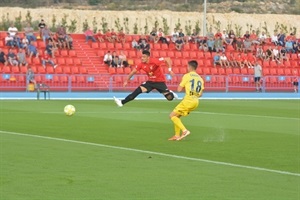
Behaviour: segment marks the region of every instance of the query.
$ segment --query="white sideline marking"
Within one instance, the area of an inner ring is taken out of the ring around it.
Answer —
[[[208,112],[197,111],[193,111],[192,113],[199,114],[215,115],[232,116],[245,117],[264,118],[277,119],[296,120],[300,120],[300,118],[284,117],[276,116],[258,115],[250,115],[242,114],[226,113]],[[163,111],[128,111],[124,110],[126,111],[111,111],[103,112],[99,111],[95,112],[95,111],[88,112],[82,111],[84,112],[78,111],[77,111],[78,113],[89,114],[96,114],[100,113],[105,114],[105,113],[110,114],[108,113],[119,114],[167,114],[171,112]],[[41,113],[48,114],[58,114],[63,112],[58,112],[52,111],[54,112],[49,111],[51,112],[43,112]],[[12,113],[14,112],[10,112],[8,113]]]
[[[12,135],[31,137],[57,141],[72,143],[79,144],[95,146],[114,149],[129,151],[142,153],[146,154],[150,154],[179,159],[209,163],[217,165],[221,165],[234,167],[248,169],[267,172],[286,175],[295,176],[300,177],[300,174],[286,171],[276,170],[258,167],[242,165],[232,163],[222,162],[216,161],[190,157],[174,155],[165,153],[156,152],[150,151],[131,148],[122,147],[109,145],[95,143],[72,140],[67,139],[59,138],[44,136],[28,134],[14,132],[4,131],[0,130],[0,133]]]

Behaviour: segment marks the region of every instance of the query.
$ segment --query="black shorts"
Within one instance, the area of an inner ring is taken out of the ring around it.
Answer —
[[[256,82],[260,82],[261,77],[255,77],[254,80]]]
[[[294,86],[298,86],[300,84],[298,82],[294,81],[293,84]]]
[[[151,92],[154,88],[155,89],[160,93],[165,93],[169,92],[169,91],[166,84],[164,83],[166,82],[156,82],[149,81],[142,83],[141,86],[147,89],[147,93]]]

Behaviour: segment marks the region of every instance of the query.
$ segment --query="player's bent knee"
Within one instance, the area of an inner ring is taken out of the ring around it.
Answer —
[[[164,95],[165,97],[168,101],[172,101],[174,98],[174,94],[172,92],[168,92],[168,93]]]
[[[147,89],[145,87],[141,86],[140,87],[142,93],[148,92],[147,91]]]

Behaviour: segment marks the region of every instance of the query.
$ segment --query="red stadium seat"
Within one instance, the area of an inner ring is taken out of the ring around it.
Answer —
[[[78,76],[77,79],[77,83],[84,83],[85,81],[85,77],[83,76]]]
[[[211,74],[214,75],[218,74],[218,72],[217,68],[211,68]]]
[[[66,50],[61,50],[60,55],[64,57],[67,57],[68,55],[68,51]]]
[[[126,50],[127,50],[131,49],[131,45],[129,43],[125,43],[123,48]]]
[[[233,70],[233,74],[240,74],[241,73],[240,68],[234,68]]]
[[[263,61],[263,67],[266,68],[270,67],[269,61]]]
[[[263,68],[263,74],[264,76],[269,75],[270,75],[270,69],[268,68]]]
[[[163,58],[167,57],[167,52],[165,51],[160,51],[159,53],[159,57],[163,57]]]
[[[117,43],[116,42],[115,47],[117,50],[122,50],[123,49],[123,45],[121,43]]]
[[[198,52],[197,53],[197,57],[203,59],[204,57],[204,52],[200,51]]]
[[[73,58],[66,58],[65,60],[65,64],[68,65],[73,65]]]
[[[182,57],[185,58],[190,58],[190,56],[189,52],[185,51],[182,53]]]
[[[247,68],[242,68],[240,72],[242,74],[248,74],[248,72]]]
[[[57,64],[60,65],[65,65],[65,59],[63,58],[58,58],[57,60]]]
[[[206,52],[205,51],[204,56],[206,59],[211,59],[212,57],[211,53],[210,52]]]
[[[181,65],[181,60],[179,59],[174,59],[172,64],[175,66],[176,66],[180,67]]]
[[[272,68],[277,67],[277,65],[276,61],[270,61],[270,67]]]
[[[91,45],[92,48],[94,49],[98,49],[99,48],[99,44],[97,42],[93,42]]]
[[[113,50],[115,48],[113,43],[108,43],[107,46],[108,49]]]
[[[74,74],[79,74],[80,72],[79,73],[79,68],[77,67],[72,67],[71,69],[71,73]]]
[[[136,51],[134,50],[130,51],[129,52],[129,58],[136,58],[137,56]]]
[[[86,68],[84,67],[80,67],[79,70],[80,74],[87,74],[88,73]]]
[[[51,66],[52,67],[48,66],[50,67],[46,67],[46,73],[50,74],[54,74],[54,68]]]
[[[15,66],[11,68],[11,72],[15,74],[21,73],[20,72],[19,67]]]
[[[197,59],[197,53],[195,52],[190,52],[189,55],[191,59]]]
[[[203,70],[203,74],[208,75],[206,74],[210,75],[211,73],[211,68],[205,67]]]
[[[100,47],[98,48],[105,50],[107,49],[107,44],[105,42],[101,42],[103,43],[100,43]]]
[[[72,57],[76,57],[76,51],[74,50],[69,50],[69,56]]]
[[[221,75],[225,75],[226,73],[224,68],[218,68],[218,74]]]
[[[175,57],[178,58],[182,58],[182,52],[176,51],[175,53]]]
[[[277,75],[277,69],[273,68],[270,69],[270,74],[273,75]]]
[[[62,74],[63,72],[62,67],[58,66],[55,70],[55,73],[58,74]]]
[[[74,58],[73,62],[74,60],[74,65],[81,65],[82,64],[80,59],[78,58]]]
[[[168,57],[173,58],[175,57],[175,55],[174,51],[168,51],[167,54]]]
[[[205,62],[205,66],[208,67],[212,67],[213,66],[212,61],[213,60],[206,60]]]
[[[129,74],[131,72],[131,68],[130,67],[126,67],[125,69],[124,67],[124,72],[125,74]]]
[[[108,71],[110,75],[111,74],[116,74],[116,70],[117,69],[113,68],[110,67]]]
[[[33,64],[36,65],[40,65],[41,63],[39,58],[34,57],[33,60]]]
[[[63,83],[68,83],[68,77],[66,76],[61,76],[60,78],[60,82]]]
[[[179,69],[179,73],[182,74],[186,74],[187,72],[187,68],[185,67],[180,67]]]
[[[27,72],[27,67],[20,67],[20,73],[24,74],[25,73]]]
[[[160,51],[152,51],[152,57],[157,58],[159,58],[160,57],[159,52]]]
[[[17,81],[18,79],[18,82],[22,83],[26,83],[24,82],[26,81],[25,76],[18,76]]]
[[[233,72],[232,68],[226,68],[226,71],[225,69],[227,76],[229,74],[233,74]]]
[[[283,68],[279,68],[278,70],[277,68],[277,75],[284,75],[284,71]]]
[[[160,50],[161,48],[161,44],[159,43],[155,43],[154,46],[155,51],[156,50]]]
[[[122,68],[117,68],[116,71],[117,74],[124,74],[124,69]]]
[[[291,67],[291,62],[290,61],[286,61],[285,60],[284,65],[286,68]]]
[[[46,69],[43,67],[38,67],[38,73],[41,74],[45,74],[46,73]]]
[[[285,69],[284,70],[284,74],[287,75],[292,75],[292,70],[289,68]]]
[[[63,68],[63,73],[66,74],[71,74],[71,70],[70,67],[66,66],[64,67]]]
[[[162,50],[169,50],[169,46],[166,44],[162,44],[161,47]]]

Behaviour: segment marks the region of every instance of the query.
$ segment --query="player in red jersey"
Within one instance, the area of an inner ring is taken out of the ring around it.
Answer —
[[[139,94],[144,93],[148,93],[155,89],[159,92],[163,94],[167,100],[171,101],[175,98],[178,99],[178,96],[172,91],[167,88],[166,83],[165,76],[162,69],[159,65],[166,63],[169,69],[171,77],[175,74],[172,71],[171,60],[168,58],[162,58],[158,59],[150,58],[150,52],[146,50],[145,49],[142,53],[142,59],[141,57],[142,62],[134,68],[130,74],[129,74],[127,79],[124,83],[124,87],[127,85],[133,75],[137,73],[138,71],[142,70],[147,73],[148,77],[148,81],[147,81],[143,83],[134,91],[130,94],[123,100],[121,100],[115,97],[114,98],[115,101],[118,106],[121,107],[125,104],[135,99]]]

